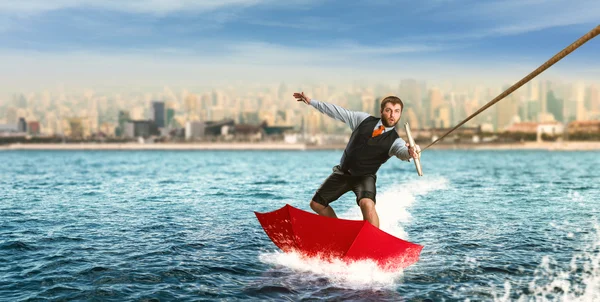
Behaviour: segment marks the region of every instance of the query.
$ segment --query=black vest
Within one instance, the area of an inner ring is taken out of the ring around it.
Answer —
[[[369,174],[375,174],[378,170],[380,166],[390,158],[389,151],[393,143],[399,136],[396,130],[388,131],[376,137],[372,137],[372,133],[376,124],[379,122],[380,118],[370,116],[363,121],[352,133],[341,160],[341,170],[345,173],[355,176],[359,176]]]

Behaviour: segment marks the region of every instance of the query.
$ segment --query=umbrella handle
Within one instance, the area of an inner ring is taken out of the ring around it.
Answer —
[[[404,124],[406,132],[408,138],[409,146],[414,149],[415,147],[415,142],[411,134],[411,133],[408,121]],[[422,168],[421,167],[420,158],[421,152],[417,152],[417,158],[414,158],[414,161],[417,172],[419,176],[423,176]]]

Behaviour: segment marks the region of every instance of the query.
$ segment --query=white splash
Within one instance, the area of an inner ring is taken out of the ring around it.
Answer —
[[[378,193],[376,207],[380,222],[380,229],[404,240],[408,240],[408,235],[402,226],[408,224],[412,220],[412,216],[409,211],[414,203],[417,196],[426,194],[432,191],[446,189],[448,185],[447,179],[443,178],[432,178],[424,177],[409,182],[396,184],[382,193]],[[359,207],[353,207],[348,212],[340,215],[341,218],[361,220],[362,215]]]
[[[355,289],[369,288],[370,289],[392,287],[403,277],[403,271],[390,272],[381,269],[374,261],[358,261],[351,263],[340,261],[332,261],[315,258],[308,258],[296,253],[285,253],[278,251],[269,253],[264,253],[259,256],[259,260],[264,263],[286,267],[298,272],[312,274],[326,278],[338,286]],[[445,189],[449,182],[444,178],[432,178],[424,177],[405,183],[399,183],[377,195],[377,210],[380,220],[380,228],[385,231],[397,237],[408,241],[408,237],[402,226],[408,224],[412,218],[409,209],[414,204],[416,196],[426,194],[431,191]],[[359,207],[352,207],[349,211],[338,214],[339,218],[361,220],[362,216]]]
[[[596,231],[593,239],[593,243],[587,247],[585,252],[576,255],[571,259],[568,270],[560,267],[556,260],[549,256],[544,256],[541,263],[535,271],[533,280],[527,285],[531,294],[519,296],[519,301],[600,301],[600,227],[596,224],[594,227]],[[512,285],[507,281],[504,286],[504,292],[503,297],[495,297],[494,301],[509,301]]]
[[[339,260],[324,260],[320,258],[308,258],[294,252],[288,253],[278,251],[271,253],[264,253],[259,255],[260,261],[269,264],[283,266],[300,273],[306,273],[318,275],[326,278],[332,283],[347,288],[358,289],[371,288],[385,288],[394,285],[395,281],[402,277],[404,271],[398,271],[390,272],[380,269],[374,261],[358,261],[349,263]]]

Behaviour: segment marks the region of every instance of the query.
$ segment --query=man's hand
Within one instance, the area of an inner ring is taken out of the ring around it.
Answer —
[[[298,101],[302,101],[307,104],[310,104],[311,99],[308,97],[304,95],[304,92],[300,93],[297,93],[297,92],[293,94],[294,98],[298,99],[296,100]]]
[[[406,143],[406,145],[408,149],[409,154],[411,157],[416,159],[419,158],[421,150],[419,145],[415,145],[415,148],[411,148],[409,144],[410,143]]]

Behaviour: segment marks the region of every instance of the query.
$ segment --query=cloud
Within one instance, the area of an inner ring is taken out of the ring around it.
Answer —
[[[0,90],[12,92],[51,87],[63,84],[69,87],[90,88],[119,87],[123,88],[174,85],[182,87],[192,87],[204,85],[225,85],[233,83],[275,83],[283,81],[287,83],[319,82],[332,84],[359,81],[370,81],[384,83],[395,83],[404,78],[414,78],[432,80],[464,79],[478,81],[509,80],[514,82],[538,66],[532,65],[508,65],[502,62],[479,64],[466,64],[462,61],[448,61],[420,54],[423,48],[435,53],[437,48],[425,45],[376,47],[352,43],[314,47],[294,47],[270,43],[245,41],[241,43],[225,43],[222,52],[215,53],[203,52],[199,53],[192,49],[163,48],[151,50],[145,49],[134,49],[103,52],[78,51],[51,53],[30,51],[0,52],[0,59],[3,63],[3,70],[0,74]],[[554,67],[544,74],[552,74],[561,70]]]
[[[312,31],[334,31],[336,32],[347,31],[357,26],[356,24],[351,24],[324,18],[308,16],[301,19],[289,19],[286,21],[281,21],[267,20],[259,18],[240,18],[239,21],[248,24],[265,26],[270,27],[287,28]]]
[[[303,47],[295,45],[285,45],[255,41],[248,41],[240,43],[223,43],[227,52],[223,54],[229,61],[242,63],[249,62],[253,64],[276,65],[283,64],[296,65],[300,64],[320,66],[332,66],[351,65],[355,66],[371,64],[381,62],[388,62],[401,59],[406,55],[419,55],[429,52],[435,52],[453,46],[445,45],[407,44],[376,46],[369,46],[350,41],[332,41],[328,44],[308,47]]]
[[[529,0],[493,2],[438,1],[407,8],[396,26],[387,26],[388,14],[381,18],[380,11],[391,12],[396,2],[380,3],[373,6],[337,8],[336,4],[306,12],[302,9],[322,5],[316,0],[292,0],[279,2],[275,0],[173,1],[143,0],[123,1],[107,0],[56,1],[9,0],[0,2],[0,33],[9,31],[0,50],[1,67],[0,84],[11,91],[23,86],[36,87],[61,82],[69,85],[93,87],[102,83],[112,85],[217,83],[237,80],[269,82],[296,79],[301,82],[309,80],[328,82],[368,79],[380,81],[396,81],[404,77],[453,79],[460,77],[480,79],[490,77],[517,80],[535,68],[540,62],[522,57],[506,54],[511,60],[503,60],[496,52],[489,56],[477,55],[480,40],[488,37],[517,35],[558,26],[577,25],[583,27],[600,19],[600,4],[552,0],[544,3]],[[572,67],[576,60],[572,59],[544,73],[550,73]],[[423,31],[426,35],[405,38],[401,35]],[[30,23],[20,21],[20,15],[25,15]],[[89,13],[89,9],[107,10]],[[32,14],[48,14],[29,18]],[[516,62],[511,67],[505,62]]]
[[[520,35],[525,33],[558,27],[577,25],[589,25],[590,29],[600,21],[600,1],[594,0],[583,0],[579,1],[561,0],[511,0],[507,1],[479,1],[466,4],[443,8],[428,17],[433,20],[441,20],[448,23],[457,22],[461,24],[476,24],[478,29],[457,31],[452,33],[436,34],[420,38],[442,41],[470,40],[498,36]]]
[[[242,8],[262,5],[279,6],[296,6],[303,7],[310,6],[318,1],[312,0],[291,0],[282,2],[275,0],[129,0],[125,1],[119,0],[13,0],[5,0],[0,3],[0,13],[11,14],[37,14],[51,11],[71,9],[86,9],[86,8],[107,10],[127,13],[166,14],[177,12],[208,12],[228,7]]]
[[[91,8],[132,13],[144,13],[159,14],[191,10],[199,12],[211,11],[220,8],[232,6],[251,6],[259,4],[264,0],[207,0],[203,1],[185,0],[131,0],[127,1],[113,0],[55,0],[51,1],[39,0],[5,0],[0,3],[0,12],[22,14],[20,13],[31,14],[43,13],[50,11],[80,8]]]

